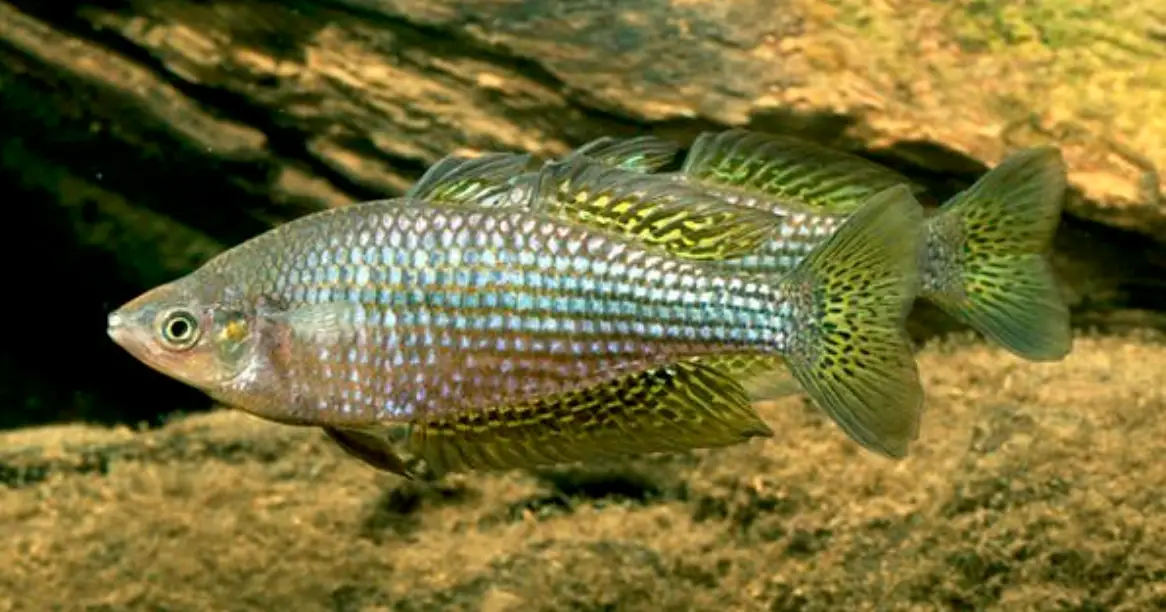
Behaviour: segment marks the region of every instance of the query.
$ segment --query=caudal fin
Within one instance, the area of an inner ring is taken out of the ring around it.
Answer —
[[[917,437],[922,408],[923,393],[905,321],[920,287],[919,250],[922,242],[923,210],[906,185],[898,185],[876,193],[832,235],[778,282],[789,301],[784,306],[793,318],[785,356],[791,373],[821,408],[855,441],[871,450],[891,458],[903,458],[911,442]]]
[[[1054,148],[1028,149],[1009,157],[969,188],[945,204],[927,223],[928,248],[922,296],[1018,356],[1033,361],[1055,361],[1066,356],[1072,345],[1068,306],[1063,299],[1047,257],[1059,221],[1066,184],[1066,172],[1061,154]]]

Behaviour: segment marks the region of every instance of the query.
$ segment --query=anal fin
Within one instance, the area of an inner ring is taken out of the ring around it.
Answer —
[[[754,437],[770,437],[774,434],[754,410],[744,389],[732,378],[718,369],[687,360],[623,377],[614,381],[519,405],[469,413],[456,414],[415,424],[409,442],[410,451],[425,460],[429,469],[436,474],[462,471],[524,469],[560,463],[735,445]]]
[[[770,401],[797,394],[805,391],[789,369],[781,357],[759,354],[729,354],[712,357],[694,358],[694,361],[718,370],[737,381],[745,391],[751,401]]]

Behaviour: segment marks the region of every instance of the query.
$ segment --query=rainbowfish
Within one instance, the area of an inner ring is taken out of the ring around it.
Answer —
[[[922,282],[920,296],[1015,354],[1032,361],[1060,360],[1072,349],[1068,307],[1060,293],[1047,257],[1059,219],[1066,186],[1066,173],[1062,157],[1055,148],[1034,148],[1015,153],[947,202],[925,220],[925,239],[921,247]],[[760,272],[783,272],[791,269],[870,197],[895,185],[910,184],[902,175],[866,159],[794,138],[735,129],[704,133],[696,139],[679,171],[655,175],[687,183],[741,207],[770,211],[779,218],[781,235],[751,255],[723,262],[729,267]],[[608,206],[627,186],[620,171],[648,173],[663,167],[680,148],[673,143],[648,136],[623,140],[607,137],[586,144],[551,166],[558,168],[550,182],[542,184],[540,197],[559,203],[560,212],[571,218],[587,217],[587,207]],[[436,163],[409,192],[413,196],[457,200],[469,178],[477,178],[476,191],[494,190],[494,198],[485,204],[510,205],[523,201],[535,187],[536,172],[516,173],[530,158],[507,154],[492,154],[495,166],[509,158],[511,175],[481,173],[482,162],[446,158]],[[500,187],[514,190],[509,199],[502,197]]]
[[[787,370],[853,440],[882,455],[899,459],[917,436],[923,395],[904,322],[918,287],[922,208],[903,185],[878,193],[789,271],[781,275],[721,269],[716,261],[744,256],[778,236],[770,213],[742,209],[686,186],[628,171],[625,181],[667,187],[658,198],[630,199],[608,213],[644,221],[629,232],[547,213],[536,196],[519,207],[468,206],[407,197],[351,205],[299,217],[225,251],[184,277],[151,289],[109,314],[108,333],[115,342],[149,367],[199,389],[228,406],[277,422],[321,428],[346,451],[379,468],[409,477],[410,471],[386,432],[404,430],[406,451],[424,460],[431,473],[520,468],[605,457],[723,446],[774,434],[754,410],[741,378],[778,365]],[[679,244],[706,255],[705,262],[673,254]],[[480,204],[499,194],[485,188],[476,194]],[[636,233],[656,235],[659,246],[632,236]],[[538,172],[550,181],[553,167]]]

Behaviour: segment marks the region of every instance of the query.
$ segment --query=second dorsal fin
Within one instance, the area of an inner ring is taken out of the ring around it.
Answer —
[[[768,212],[735,206],[697,188],[663,176],[638,174],[608,167],[589,159],[576,157],[545,165],[538,175],[532,205],[533,209],[606,231],[631,237],[680,257],[698,260],[721,260],[738,258],[754,252],[779,232],[778,219]]]
[[[846,215],[855,212],[873,195],[900,184],[911,186],[910,181],[899,173],[858,156],[792,137],[769,134],[736,128],[720,132],[704,132],[695,140],[686,157],[681,172],[686,180],[702,187],[766,199],[771,206],[758,202],[751,205],[775,211],[812,212]]]

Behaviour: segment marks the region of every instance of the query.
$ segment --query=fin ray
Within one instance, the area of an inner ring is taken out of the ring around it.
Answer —
[[[1061,360],[1071,349],[1072,337],[1069,311],[1047,257],[1059,221],[1067,180],[1063,159],[1055,148],[1043,147],[1023,151],[1010,156],[945,205],[928,222],[928,268],[923,296],[966,324],[1018,356],[1033,361]]]
[[[418,181],[405,193],[405,197],[437,203],[474,205],[484,207],[521,203],[520,194],[514,194],[515,179],[528,172],[532,157],[528,154],[490,152],[473,158],[448,155],[430,166]]]
[[[708,188],[725,190],[745,197],[740,199],[743,204],[776,212],[808,212],[842,214],[854,212],[869,198],[888,188],[901,184],[910,185],[910,180],[895,171],[855,155],[792,137],[762,133],[739,128],[703,133],[695,140],[684,162],[681,173],[689,182]]]
[[[923,393],[905,321],[920,286],[919,256],[923,209],[903,184],[876,194],[779,282],[791,300],[790,308],[800,316],[786,354],[790,372],[821,408],[856,442],[889,458],[904,458],[911,443],[918,435]]]
[[[406,462],[394,449],[388,439],[373,432],[357,429],[330,427],[322,427],[323,432],[346,453],[377,469],[395,474],[408,479],[414,479],[416,475],[408,466]]]
[[[780,232],[779,220],[768,212],[739,207],[683,183],[606,167],[594,161],[581,158],[572,158],[546,165],[539,174],[536,200],[538,209],[595,229],[632,237],[682,258],[696,260],[721,260],[737,258],[754,252]]]
[[[582,157],[589,158],[606,167],[643,174],[649,174],[662,168],[675,158],[680,149],[677,143],[649,135],[622,139],[609,136],[600,137],[585,144],[572,151],[562,159],[566,160]]]
[[[342,302],[327,302],[315,304],[305,304],[271,316],[285,325],[286,324],[293,337],[323,345],[336,346],[353,337],[357,333],[353,318],[354,308],[351,304]]]
[[[577,461],[724,446],[740,443],[754,437],[770,437],[773,433],[753,409],[743,389],[733,379],[714,369],[692,362],[680,362],[622,377],[610,382],[519,405],[471,414],[459,414],[417,423],[409,442],[412,453],[424,458],[430,470],[438,474],[473,470],[506,470]]]
[[[738,382],[745,390],[751,401],[769,401],[796,394],[802,391],[797,381],[789,371],[781,357],[770,355],[746,354],[731,354],[712,357],[701,357],[692,359],[710,368],[717,369]]]

